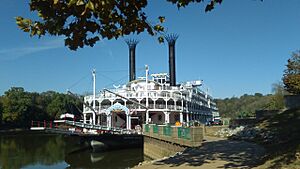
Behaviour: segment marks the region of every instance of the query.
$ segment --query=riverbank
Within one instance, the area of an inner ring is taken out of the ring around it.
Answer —
[[[206,169],[221,168],[254,168],[258,169],[279,168],[299,169],[300,163],[300,109],[291,109],[273,114],[269,117],[261,120],[251,126],[247,126],[244,130],[239,131],[233,135],[230,139],[220,138],[206,137],[207,139],[200,148],[188,149],[181,154],[178,154],[173,157],[153,161],[137,167],[139,169],[149,169],[154,168],[158,169],[173,168],[181,168],[185,169],[200,168]]]
[[[224,138],[206,137],[204,142],[202,146],[198,148],[189,148],[182,152],[172,157],[158,160],[155,160],[151,162],[144,162],[142,165],[134,167],[137,169],[166,169],[170,167],[174,169],[178,168],[183,169],[203,168],[203,169],[226,168],[252,168],[262,164],[262,160],[266,153],[265,149],[261,146],[256,144],[243,141],[239,141],[229,140]]]

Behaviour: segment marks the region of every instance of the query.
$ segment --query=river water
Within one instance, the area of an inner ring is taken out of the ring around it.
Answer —
[[[144,160],[143,149],[127,149],[104,152],[95,152],[89,147],[87,142],[82,141],[79,137],[58,135],[35,132],[18,132],[16,133],[0,133],[0,168],[3,169],[67,169],[75,168],[86,169],[96,168],[103,169],[121,169],[133,167]]]

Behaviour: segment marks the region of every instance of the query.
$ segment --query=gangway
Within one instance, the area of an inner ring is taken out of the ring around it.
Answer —
[[[30,129],[33,130],[42,130],[46,131],[51,132],[66,134],[94,134],[102,133],[119,134],[139,134],[139,132],[135,130],[130,130],[122,128],[114,127],[109,127],[102,125],[97,125],[68,120],[56,120],[52,122],[45,122],[47,121],[42,122],[38,121],[32,121],[32,125]],[[65,128],[61,127],[57,124],[67,124],[71,128]],[[85,129],[87,129],[87,132],[83,132],[82,130],[79,131],[74,128]],[[94,132],[88,132],[90,131],[96,131]]]

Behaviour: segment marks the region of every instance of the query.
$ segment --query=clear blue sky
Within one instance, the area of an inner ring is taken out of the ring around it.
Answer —
[[[226,0],[212,12],[204,13],[204,4],[192,5],[178,11],[176,7],[166,2],[152,0],[146,10],[152,19],[160,15],[166,16],[166,26],[169,33],[176,33],[180,35],[176,45],[177,82],[200,79],[204,80],[204,88],[208,87],[212,95],[217,98],[223,98],[258,92],[265,94],[271,93],[271,85],[281,80],[282,74],[291,52],[300,49],[300,0],[294,0],[285,1],[279,0],[267,0],[263,2],[250,0]],[[95,68],[97,72],[97,90],[107,87],[112,87],[112,84],[118,85],[128,81],[128,49],[123,39],[109,41],[105,40],[98,43],[94,48],[86,47],[73,52],[64,46],[63,37],[30,38],[28,34],[24,33],[17,28],[14,17],[19,16],[34,17],[29,11],[28,0],[3,0],[0,9],[0,95],[13,86],[23,87],[28,91],[42,92],[49,90],[64,92],[69,88],[74,92],[81,93],[92,91],[91,69]],[[136,36],[140,41],[137,47],[136,67],[138,75],[143,75],[143,68],[145,64],[149,65],[151,73],[168,72],[168,51],[167,44],[159,44],[154,37],[143,35]]]

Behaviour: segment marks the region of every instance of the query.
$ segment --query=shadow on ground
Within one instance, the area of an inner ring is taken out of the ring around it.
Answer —
[[[255,144],[242,141],[222,140],[218,140],[220,141],[204,142],[201,147],[194,149],[188,149],[181,154],[164,160],[159,161],[154,163],[154,165],[167,165],[170,167],[182,167],[182,165],[199,167],[203,165],[209,168],[210,164],[215,168],[252,168],[259,165],[263,162],[262,160],[265,154],[264,148]]]

